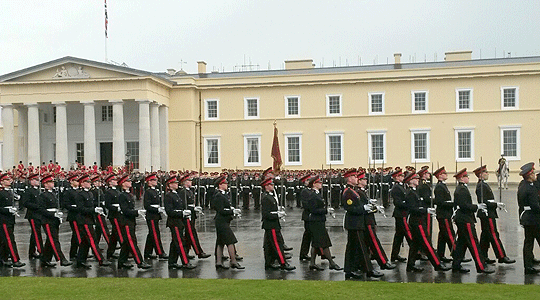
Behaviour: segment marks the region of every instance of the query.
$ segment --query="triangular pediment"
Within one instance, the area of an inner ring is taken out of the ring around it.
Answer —
[[[0,76],[0,82],[28,82],[51,81],[57,81],[89,79],[101,79],[124,78],[135,77],[156,76],[155,74],[148,72],[130,68],[125,66],[99,62],[72,57],[65,57],[56,60],[24,69],[15,72]]]

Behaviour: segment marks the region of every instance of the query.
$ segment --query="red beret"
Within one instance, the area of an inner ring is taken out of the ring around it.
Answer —
[[[78,180],[79,183],[81,183],[85,181],[90,180],[90,179],[89,175],[85,174],[86,175],[82,175]]]
[[[442,174],[445,173],[446,173],[445,167],[443,167],[445,166],[441,167],[435,171],[434,171],[433,175],[436,177],[437,177]]]
[[[273,178],[269,178],[265,179],[263,182],[262,180],[261,186],[264,187],[267,185],[272,184],[273,184]]]
[[[404,179],[403,181],[406,183],[413,179],[419,179],[420,177],[417,173],[413,172],[410,172]]]
[[[191,177],[190,174],[186,174],[188,175],[185,175],[179,178],[181,179],[177,180],[181,183],[182,183],[187,180]]]
[[[358,179],[367,179],[365,175],[365,172],[361,171],[363,172],[358,173]]]
[[[105,182],[109,183],[110,180],[116,180],[117,178],[116,179],[116,174],[112,173],[114,174],[110,174],[107,178],[106,176]]]
[[[354,169],[351,169],[347,171],[343,174],[343,177],[346,178],[352,176],[358,176],[358,174],[357,170],[353,168]]]
[[[173,175],[174,176],[169,177],[166,182],[168,184],[174,183],[178,183],[178,181],[177,176]]]
[[[467,171],[466,173],[467,168],[463,168],[463,169],[456,173],[453,177],[457,178],[455,179],[460,179],[462,177],[466,176],[468,177]]]
[[[35,174],[31,174],[26,178],[29,180],[34,180],[32,179],[39,180],[39,173],[33,173]]]
[[[481,166],[477,168],[473,171],[477,177],[480,177],[481,173],[485,171],[487,171],[487,167],[488,166],[484,165],[482,166]]]
[[[129,178],[129,174],[127,174],[123,176],[117,181],[118,185],[120,185],[127,181],[131,181],[130,176]]]
[[[145,179],[146,183],[147,182],[151,180],[157,180],[157,177],[155,173],[151,173],[153,174],[148,175]]]
[[[218,186],[223,183],[227,183],[227,177],[225,176],[221,176],[219,177],[215,180],[214,181],[214,186]]]
[[[401,169],[399,169],[395,171],[390,175],[394,178],[395,178],[401,175],[403,175],[403,173]]]
[[[304,183],[311,177],[311,174],[308,174],[306,175],[301,178],[300,179],[301,182]]]
[[[41,179],[41,183],[44,184],[44,183],[54,181],[54,179],[53,175],[46,175]]]
[[[417,172],[417,173],[420,177],[424,175],[425,173],[429,173],[428,172],[429,167],[427,166],[423,166],[425,167],[422,167],[420,171]]]

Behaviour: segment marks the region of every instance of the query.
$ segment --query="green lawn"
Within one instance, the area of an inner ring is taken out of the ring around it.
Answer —
[[[406,283],[331,281],[230,280],[226,279],[159,279],[137,278],[93,278],[7,277],[0,279],[0,299],[143,299],[222,299],[327,299],[430,299],[531,299],[540,297],[540,286],[530,285],[481,284],[458,284]]]

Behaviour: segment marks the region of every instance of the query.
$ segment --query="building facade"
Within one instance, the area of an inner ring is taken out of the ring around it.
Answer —
[[[273,137],[273,122],[277,124],[285,170],[379,166],[429,165],[435,167],[445,165],[448,171],[464,168],[474,169],[482,163],[493,171],[502,153],[510,163],[511,181],[517,181],[519,166],[540,157],[534,143],[540,128],[537,119],[540,109],[540,57],[509,58],[472,60],[470,51],[447,52],[444,62],[402,64],[397,53],[394,64],[329,68],[314,68],[312,60],[286,61],[284,70],[256,71],[226,73],[206,72],[206,64],[200,61],[197,75],[173,71],[153,73],[77,58],[67,57],[5,75],[0,77],[0,103],[2,107],[2,168],[8,168],[21,161],[35,165],[53,160],[66,167],[78,160],[89,166],[95,162],[100,166],[121,165],[130,159],[139,170],[175,169],[200,169],[206,171],[218,171],[222,169],[263,169],[273,164],[270,154]]]

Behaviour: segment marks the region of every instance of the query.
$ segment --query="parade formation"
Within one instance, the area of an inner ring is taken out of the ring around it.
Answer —
[[[213,255],[216,270],[246,269],[236,248],[238,241],[230,222],[234,220],[241,221],[242,211],[251,207],[260,212],[263,231],[264,269],[292,272],[297,268],[291,262],[292,253],[282,234],[287,208],[303,208],[302,219],[305,225],[298,260],[309,262],[309,271],[318,272],[326,269],[317,262],[317,257],[328,261],[328,270],[344,272],[345,279],[380,278],[403,262],[407,272],[419,273],[425,270],[415,263],[419,260],[429,261],[436,272],[469,273],[464,266],[466,251],[470,253],[477,273],[493,274],[492,264],[514,264],[516,260],[507,256],[497,228],[498,210],[506,210],[505,203],[496,200],[488,181],[489,172],[485,164],[471,171],[477,178],[474,201],[468,187],[470,172],[465,168],[453,174],[457,184],[453,194],[445,183],[449,177],[444,166],[430,172],[429,166],[413,167],[358,168],[331,170],[277,171],[270,168],[263,170],[225,170],[208,174],[189,171],[132,172],[129,167],[101,170],[95,165],[88,167],[80,165],[68,171],[51,162],[38,168],[22,165],[0,174],[0,220],[1,224],[0,255],[2,268],[26,268],[19,254],[14,229],[18,218],[26,218],[31,229],[28,245],[28,260],[39,260],[41,268],[72,267],[87,269],[93,268],[87,261],[92,255],[100,268],[139,269],[151,268],[150,260],[167,261],[169,269],[196,270],[193,258],[206,259],[213,256],[203,250],[198,236],[196,219],[212,210],[216,239]],[[522,166],[519,174],[522,178],[517,191],[520,224],[524,229],[523,261],[525,274],[540,274],[533,252],[534,240],[540,240],[540,189],[533,162]],[[345,209],[343,226],[347,233],[343,268],[335,261],[331,251],[332,243],[326,224],[327,218],[335,218],[337,209]],[[395,230],[390,257],[386,253],[377,234],[376,214],[394,218]],[[137,217],[145,220],[148,231],[141,253],[137,239]],[[59,244],[59,229],[67,223],[71,229],[71,242],[69,246]],[[169,228],[171,237],[169,247],[163,246],[161,227]],[[404,239],[408,245],[408,256],[401,256]],[[432,234],[435,221],[439,229],[437,238]],[[108,249],[102,249],[98,246],[103,239]],[[480,222],[480,239],[476,228],[477,218]],[[489,259],[490,247],[496,259]],[[386,216],[386,210],[394,209],[392,215]]]

